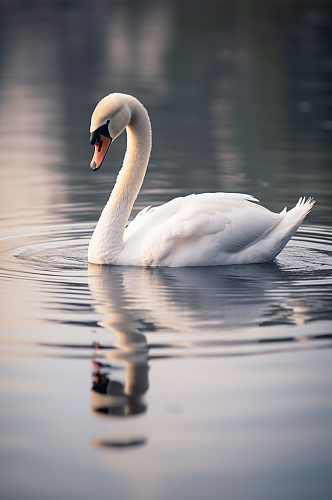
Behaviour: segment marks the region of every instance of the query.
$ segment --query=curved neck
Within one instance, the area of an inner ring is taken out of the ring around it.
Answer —
[[[112,264],[112,258],[122,251],[124,230],[136,198],[143,182],[150,155],[151,147],[151,123],[147,112],[142,105],[136,105],[132,110],[132,117],[126,129],[127,135],[127,148],[123,164],[118,176],[110,197],[102,213],[92,237],[90,244],[89,251],[93,252],[94,247],[98,246],[98,254],[102,259],[106,259]]]

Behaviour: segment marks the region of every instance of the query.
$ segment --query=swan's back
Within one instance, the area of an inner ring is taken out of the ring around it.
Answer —
[[[123,251],[121,256],[123,264],[172,267],[253,263],[270,261],[280,252],[299,225],[312,206],[312,201],[300,203],[288,213],[285,208],[280,214],[274,213],[255,203],[256,199],[249,195],[234,193],[206,193],[175,199],[157,208],[148,208],[139,213],[125,230]],[[281,228],[281,221],[285,222]]]

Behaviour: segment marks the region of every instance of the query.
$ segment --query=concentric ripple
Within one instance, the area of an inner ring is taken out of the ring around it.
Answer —
[[[8,349],[24,350],[34,354],[83,357],[95,355],[95,359],[104,362],[106,358],[114,365],[126,359],[151,359],[171,357],[253,355],[292,349],[322,348],[331,346],[332,324],[332,229],[328,227],[306,226],[301,228],[274,263],[255,265],[196,268],[164,268],[152,269],[90,265],[87,261],[87,248],[93,225],[83,224],[64,224],[50,227],[40,227],[3,233],[0,240],[2,257],[1,278],[5,284],[5,293],[2,299],[9,311],[14,311],[21,294],[25,297],[16,326],[10,334],[0,336]]]

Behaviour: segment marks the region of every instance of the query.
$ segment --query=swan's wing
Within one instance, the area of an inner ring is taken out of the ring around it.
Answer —
[[[138,250],[146,259],[146,265],[160,265],[173,257],[177,259],[177,265],[182,265],[178,259],[188,260],[190,254],[194,263],[210,254],[211,263],[218,252],[232,254],[240,252],[258,241],[270,232],[273,227],[285,216],[285,211],[279,214],[273,213],[251,201],[257,201],[251,196],[239,194],[213,193],[208,193],[200,195],[193,195],[183,198],[178,198],[156,209],[149,209],[139,214],[126,230],[125,237],[125,246],[132,241],[140,242]]]
[[[250,195],[235,193],[205,193],[196,195],[194,194],[184,197],[178,197],[158,207],[153,207],[149,206],[140,211],[136,216],[127,226],[125,234],[125,238],[128,238],[134,235],[137,237],[139,232],[149,230],[179,214],[185,209],[191,207],[192,209],[199,208],[202,203],[206,203],[214,205],[219,204],[219,210],[227,213],[231,211],[231,206],[238,201],[259,201]],[[203,204],[202,209],[204,210],[205,206]]]

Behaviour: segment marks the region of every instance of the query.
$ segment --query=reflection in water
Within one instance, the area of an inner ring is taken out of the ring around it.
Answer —
[[[92,446],[96,448],[121,448],[134,447],[146,444],[146,439],[142,438],[131,438],[127,437],[129,438],[109,440],[94,439],[92,442]]]
[[[310,324],[318,310],[324,310],[326,296],[317,293],[316,280],[323,280],[324,270],[315,270],[312,276],[309,269],[299,267],[292,253],[296,248],[285,251],[285,259],[273,264],[245,266],[230,266],[211,268],[147,268],[88,265],[88,280],[95,312],[106,317],[97,323],[111,334],[111,344],[106,339],[94,344],[93,381],[91,392],[91,406],[94,417],[107,416],[128,417],[145,413],[147,408],[144,398],[149,386],[149,360],[172,358],[232,357],[237,356],[286,352],[301,349],[330,348],[331,334],[326,329],[320,331],[320,325],[315,321],[315,328],[305,329],[306,323]],[[93,438],[92,447],[107,449],[131,448],[146,444],[150,440],[147,432],[139,436],[139,426],[135,421],[130,432],[125,433],[118,428],[113,428],[112,437]],[[329,257],[322,254],[320,264],[330,270]],[[303,261],[309,262],[309,254],[302,248]],[[302,280],[307,288],[305,296],[301,285]],[[154,388],[163,395],[163,387]],[[296,329],[289,329],[296,324]]]
[[[102,305],[95,306],[97,311],[108,315],[107,321],[100,323],[108,329],[114,331],[118,337],[117,347],[127,354],[133,345],[136,353],[139,348],[146,348],[145,336],[139,332],[174,332],[181,333],[200,332],[201,334],[216,331],[223,334],[246,327],[262,325],[268,316],[270,324],[283,324],[282,318],[287,317],[287,324],[301,324],[310,319],[309,300],[306,308],[303,298],[301,302],[304,315],[302,319],[296,291],[289,295],[290,271],[286,274],[277,263],[264,265],[212,267],[206,268],[164,268],[156,269],[129,267],[97,266],[89,265],[89,272],[94,274],[88,279],[92,294]],[[95,283],[99,284],[97,296]],[[295,272],[294,277],[300,278]]]
[[[97,323],[116,335],[116,340],[110,348],[96,344],[96,349],[111,362],[110,366],[95,360],[95,377],[94,392],[105,396],[94,396],[94,406],[113,414],[131,414],[143,411],[139,398],[148,390],[148,359],[160,357],[213,355],[218,356],[260,352],[268,342],[272,349],[274,342],[280,345],[280,341],[315,340],[322,331],[285,331],[284,326],[304,327],[318,316],[322,317],[323,311],[327,309],[328,294],[317,294],[316,283],[321,281],[330,267],[327,255],[324,269],[324,256],[321,255],[320,269],[316,269],[314,275],[305,268],[296,268],[296,259],[299,249],[295,247],[286,250],[284,258],[277,263],[242,266],[227,266],[200,268],[147,268],[112,266],[97,266],[89,264],[89,286],[96,304],[92,305],[97,312],[106,316],[106,320]],[[107,375],[119,363],[125,366],[125,383],[112,382]],[[302,258],[308,262],[317,257],[302,249]],[[331,319],[331,315],[325,315],[325,319]],[[303,286],[307,289],[304,295]]]
[[[147,373],[148,369],[147,364],[139,363],[126,359],[126,381],[130,380],[132,384],[129,391],[127,385],[111,379],[112,367],[98,362],[94,362],[94,381],[91,394],[91,404],[93,411],[105,414],[120,416],[129,416],[146,412],[146,405],[141,399],[141,395],[144,394],[148,387],[148,380]],[[123,361],[119,356],[116,361]]]
[[[130,312],[124,291],[124,286],[121,274],[115,275],[111,272],[113,268],[104,268],[100,266],[89,265],[89,286],[96,304],[93,306],[97,312],[107,316],[107,320],[98,323],[116,335],[118,341],[113,345],[118,349],[106,351],[105,357],[112,362],[121,364],[125,366],[125,382],[123,383],[112,379],[112,366],[94,361],[94,381],[91,393],[91,405],[93,411],[105,414],[123,416],[135,415],[146,411],[146,406],[142,398],[148,388],[148,351],[146,337],[136,327]],[[96,350],[100,347],[96,344]]]

